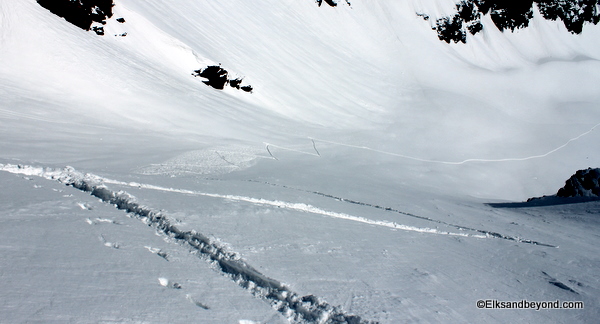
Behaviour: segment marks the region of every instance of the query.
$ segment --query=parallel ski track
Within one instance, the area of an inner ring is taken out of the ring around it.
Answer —
[[[82,173],[71,167],[60,169],[54,169],[23,165],[0,164],[0,171],[39,177],[60,182],[66,185],[88,193],[132,215],[155,229],[160,233],[197,252],[200,257],[216,265],[219,271],[255,296],[264,300],[281,313],[292,323],[373,323],[357,316],[347,314],[338,306],[332,306],[325,301],[312,295],[300,296],[278,281],[264,275],[243,260],[238,253],[232,252],[197,231],[182,231],[172,224],[163,212],[139,204],[132,195],[124,191],[112,191],[105,184],[202,196],[278,207],[391,228],[430,234],[483,238],[495,238],[541,246],[556,247],[552,245],[484,230],[457,225],[391,208],[340,197],[320,192],[300,189],[288,186],[253,180],[248,181],[304,192],[348,203],[387,211],[456,228],[462,231],[472,231],[480,234],[455,233],[442,231],[437,229],[413,227],[392,222],[374,220],[342,213],[324,210],[308,204],[279,201],[232,195],[224,195],[181,189],[168,188],[147,184],[114,180],[87,173]]]
[[[569,139],[561,145],[547,152],[523,157],[513,157],[496,159],[476,158],[472,158],[459,161],[454,161],[434,160],[416,157],[397,153],[380,150],[365,146],[349,144],[308,137],[312,141],[314,149],[316,150],[315,140],[316,141],[333,145],[342,146],[357,149],[366,150],[377,153],[393,156],[416,161],[430,163],[453,165],[461,165],[476,162],[482,163],[505,162],[516,162],[544,158],[566,147],[573,142],[593,132],[596,128],[600,126],[600,123],[597,123],[588,130],[574,137]],[[278,147],[284,149],[284,147]]]
[[[346,314],[339,306],[333,306],[314,295],[300,296],[280,282],[261,273],[243,260],[238,253],[230,252],[218,243],[212,241],[204,235],[195,231],[182,231],[172,224],[164,213],[142,205],[136,202],[135,198],[126,192],[122,191],[115,192],[106,187],[105,183],[111,181],[95,175],[81,173],[70,167],[60,170],[22,165],[0,164],[0,170],[9,173],[41,177],[49,180],[53,180],[90,194],[115,207],[128,213],[152,227],[158,232],[197,252],[200,257],[216,265],[221,273],[255,296],[267,302],[275,309],[281,313],[292,323],[310,324],[314,323],[325,324],[366,324],[373,323],[355,315]]]
[[[406,212],[396,209],[350,199],[340,197],[316,191],[313,191],[296,188],[290,186],[271,183],[269,182],[253,180],[246,180],[250,182],[260,183],[272,186],[313,194],[343,202],[382,210],[395,213],[444,225],[456,228],[455,229],[473,231],[484,235],[471,235],[472,237],[483,238],[487,238],[489,237],[503,239],[516,242],[537,245],[556,248],[557,246],[536,241],[502,234],[495,232],[468,227],[466,226],[458,225]],[[455,233],[443,232],[449,235],[461,235]],[[462,236],[470,236],[466,234]]]

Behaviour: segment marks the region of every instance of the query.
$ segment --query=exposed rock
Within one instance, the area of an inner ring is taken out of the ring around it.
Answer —
[[[239,89],[240,89],[240,85],[242,81],[243,80],[239,78],[235,78],[237,79],[229,80],[229,85],[234,88]]]
[[[558,205],[567,204],[580,203],[600,200],[600,168],[588,169],[578,171],[565,182],[565,186],[559,189],[556,195],[529,198],[526,202],[492,203],[487,204],[496,208],[513,208],[534,207]]]
[[[331,0],[325,0],[326,3],[332,7],[338,6],[337,5],[337,3],[335,1]],[[316,3],[317,1],[319,8],[322,4],[323,0],[316,0]]]
[[[113,0],[37,0],[38,4],[52,12],[54,14],[63,18],[72,24],[88,31],[92,28],[92,24],[95,22],[102,24],[106,24],[106,19],[112,17],[112,8],[114,5]],[[98,35],[103,35],[104,31],[102,27],[95,27],[94,30]]]
[[[103,36],[105,34],[104,32],[104,28],[101,26],[93,26],[92,29],[97,35]]]
[[[204,69],[195,70],[193,75],[201,77],[208,79],[202,82],[206,84],[213,87],[213,88],[222,90],[227,82],[228,82],[227,78],[228,72],[219,66],[209,66]]]
[[[243,78],[228,79],[228,72],[220,66],[215,65],[213,66],[208,66],[203,69],[196,70],[191,74],[197,77],[208,79],[202,82],[216,89],[223,90],[227,84],[234,88],[248,92],[252,92],[253,88],[249,85],[241,86]]]
[[[317,3],[319,7],[322,5],[323,1],[327,4],[332,7],[336,7],[338,3],[334,0],[316,0]],[[346,4],[349,6],[351,6],[351,4],[349,0],[345,0]]]
[[[600,197],[600,168],[589,168],[585,170],[579,170],[567,180],[564,187],[558,190],[557,195],[559,197]]]
[[[482,15],[489,15],[495,25],[500,31],[526,28],[533,17],[534,3],[542,15],[546,19],[555,21],[559,19],[563,22],[568,31],[574,34],[580,34],[585,23],[597,24],[600,20],[600,8],[597,0],[528,0],[514,1],[492,0],[464,0],[456,4],[457,13],[453,16],[436,19],[436,25],[432,27],[438,34],[438,38],[448,43],[455,42],[466,43],[467,31],[473,35],[482,31],[485,27],[480,20]],[[428,21],[429,16],[423,13],[416,13]]]

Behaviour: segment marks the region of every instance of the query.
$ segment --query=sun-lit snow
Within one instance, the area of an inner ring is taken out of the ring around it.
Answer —
[[[0,322],[309,323],[361,320],[384,323],[493,322],[595,322],[599,315],[599,202],[500,209],[486,203],[507,203],[555,193],[576,170],[599,167],[600,26],[587,25],[579,36],[569,33],[562,23],[533,18],[529,28],[504,33],[489,27],[462,44],[445,44],[417,12],[437,17],[454,14],[455,1],[437,0],[388,1],[356,0],[330,7],[309,0],[277,1],[116,0],[103,37],[79,28],[54,15],[33,0],[0,2],[0,278]],[[475,307],[478,299],[546,301],[584,301],[584,310],[486,310]],[[221,91],[205,85],[193,72],[219,63],[230,75],[253,87],[252,94],[227,86]],[[482,24],[492,27],[490,17],[482,16]]]

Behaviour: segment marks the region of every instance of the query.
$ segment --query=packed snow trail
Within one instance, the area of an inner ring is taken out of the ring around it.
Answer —
[[[363,217],[348,214],[325,210],[305,203],[296,203],[235,195],[225,195],[182,189],[169,188],[148,184],[144,184],[133,182],[125,182],[101,177],[96,175],[85,174],[102,183],[119,185],[135,188],[202,196],[242,202],[246,202],[258,205],[264,205],[310,213],[321,215],[373,225],[409,231],[431,234],[455,236],[478,238],[482,239],[487,238],[497,238],[524,243],[550,247],[556,247],[556,246],[518,237],[509,236],[494,232],[457,225],[441,221],[426,217],[400,211],[389,207],[385,207],[334,196],[318,192],[308,191],[304,191],[306,192],[350,203],[374,208],[392,212],[453,227],[462,230],[474,231],[481,234],[474,234],[450,232],[427,227],[417,227],[388,221],[374,220]],[[19,166],[9,165],[3,166],[0,163],[0,169],[6,171],[15,173],[15,166],[18,170]],[[284,185],[283,188],[299,190]],[[28,168],[37,169],[34,167],[24,166],[23,170]]]
[[[444,231],[427,227],[418,227],[380,220],[374,220],[363,217],[337,212],[325,210],[305,203],[297,203],[234,195],[226,195],[202,192],[184,189],[167,188],[150,184],[143,184],[135,182],[125,182],[101,177],[96,175],[86,174],[86,176],[98,183],[107,184],[112,184],[136,188],[201,196],[250,203],[258,205],[263,205],[310,213],[372,225],[402,230],[429,234],[468,237],[481,239],[492,238],[496,238],[523,243],[552,247],[556,246],[518,237],[509,236],[494,232],[457,225],[433,219],[404,212],[390,208],[356,201],[325,194],[318,192],[308,192],[350,203],[399,213],[404,215],[429,221],[457,228],[457,229],[477,232],[478,234],[473,234]],[[32,174],[51,179],[55,179],[54,176],[62,171],[38,168],[30,166],[10,165],[11,164],[4,165],[0,164],[0,170],[23,174],[27,172],[32,172]],[[73,169],[68,167],[62,172],[77,172]],[[26,170],[37,170],[35,171],[24,171]]]
[[[488,238],[496,238],[536,245],[551,247],[558,247],[553,245],[539,242],[533,240],[510,236],[494,232],[457,225],[422,216],[417,215],[390,208],[333,196],[319,192],[305,191],[306,192],[350,203],[374,208],[397,213],[416,218],[429,221],[463,230],[473,231],[480,234],[473,234],[442,231],[433,228],[425,227],[418,227],[380,220],[374,220],[363,217],[348,214],[325,210],[305,203],[297,203],[234,195],[225,195],[210,193],[206,193],[184,189],[169,188],[148,184],[142,184],[134,182],[124,182],[105,178],[101,178],[103,182],[106,183],[132,187],[136,188],[178,193],[216,198],[242,202],[246,202],[258,205],[264,205],[310,213],[372,225],[386,227],[394,229],[431,234],[455,236],[468,237],[483,239]],[[281,187],[295,189],[286,186]]]
[[[99,199],[131,214],[148,225],[153,227],[160,233],[198,252],[200,257],[205,258],[217,265],[221,273],[227,276],[243,288],[247,290],[253,295],[266,301],[275,309],[280,312],[292,323],[325,323],[329,324],[356,323],[372,323],[357,316],[345,314],[339,306],[332,306],[326,302],[312,295],[300,296],[278,281],[264,275],[248,264],[237,253],[228,251],[202,234],[195,231],[183,231],[172,225],[164,213],[142,205],[136,202],[134,197],[123,191],[116,192],[109,189],[105,186],[102,178],[92,174],[83,174],[70,167],[60,170],[20,165],[0,164],[0,170],[16,174],[37,176],[56,181],[91,194]],[[108,243],[102,236],[103,242]]]
[[[494,237],[507,239],[527,243],[538,244],[537,242],[509,237],[488,231],[478,230],[437,221],[437,223],[453,226],[461,230],[469,230],[478,232],[483,234],[473,234],[449,232],[427,227],[417,227],[388,221],[374,220],[363,217],[348,214],[325,210],[305,203],[296,203],[235,195],[226,195],[202,192],[184,189],[169,188],[148,184],[144,184],[133,182],[124,182],[116,180],[97,177],[104,183],[125,186],[141,189],[155,190],[160,191],[217,198],[235,201],[251,203],[257,205],[263,205],[321,215],[373,225],[409,231],[432,234],[479,238],[487,238]],[[383,208],[381,207],[330,196],[336,199],[349,202],[372,207]],[[432,221],[434,220],[400,212],[400,213],[411,216]],[[552,245],[540,244],[541,245],[551,246]],[[324,196],[329,195],[320,194]]]
[[[378,220],[374,220],[363,217],[325,210],[305,203],[295,203],[276,200],[269,200],[261,198],[257,198],[235,195],[225,195],[201,192],[183,189],[178,189],[162,187],[148,184],[141,184],[133,182],[128,183],[109,179],[103,179],[104,183],[128,186],[136,188],[178,193],[224,199],[234,201],[251,203],[257,205],[263,205],[309,213],[327,216],[335,218],[358,222],[370,225],[374,225],[396,229],[424,233],[455,236],[482,238],[487,238],[487,235],[472,235],[465,233],[457,233],[442,231],[436,229],[424,227],[424,228],[400,224],[393,222]]]
[[[206,236],[193,230],[183,231],[173,225],[163,212],[139,204],[133,196],[123,191],[111,191],[105,184],[111,184],[128,187],[209,197],[289,209],[390,228],[430,234],[469,237],[481,239],[496,238],[530,244],[554,247],[548,244],[450,224],[380,206],[337,197],[317,192],[307,192],[354,204],[391,211],[418,218],[456,227],[462,230],[476,231],[481,234],[453,233],[430,228],[422,228],[404,225],[386,221],[374,220],[342,213],[324,210],[308,204],[270,200],[234,195],[226,195],[206,193],[183,189],[166,188],[158,186],[133,182],[124,182],[105,178],[92,174],[82,173],[69,166],[61,170],[22,165],[0,164],[0,170],[11,173],[40,177],[56,181],[88,193],[132,215],[146,224],[155,228],[156,231],[197,252],[199,256],[217,266],[220,273],[228,277],[253,295],[267,302],[284,316],[292,323],[371,323],[356,316],[347,314],[338,306],[333,306],[313,295],[301,296],[291,290],[279,281],[264,275],[243,260],[238,253],[230,251],[217,242],[212,241]],[[116,244],[107,241],[102,237],[103,242],[114,248],[119,248]]]

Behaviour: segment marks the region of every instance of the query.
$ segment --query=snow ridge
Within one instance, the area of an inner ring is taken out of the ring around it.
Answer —
[[[264,275],[241,259],[239,254],[228,251],[202,234],[195,231],[182,231],[170,223],[167,217],[161,212],[140,204],[136,202],[133,196],[123,191],[116,192],[109,189],[105,186],[102,178],[92,174],[84,174],[71,167],[66,167],[62,170],[21,165],[0,164],[0,170],[16,174],[37,176],[56,181],[88,193],[104,202],[115,206],[118,210],[123,210],[153,227],[159,232],[173,239],[179,243],[191,247],[201,258],[206,259],[215,264],[223,275],[227,276],[255,296],[266,301],[275,309],[280,312],[292,323],[347,324],[373,323],[357,316],[345,314],[339,306],[333,306],[313,295],[300,296],[278,281]]]

